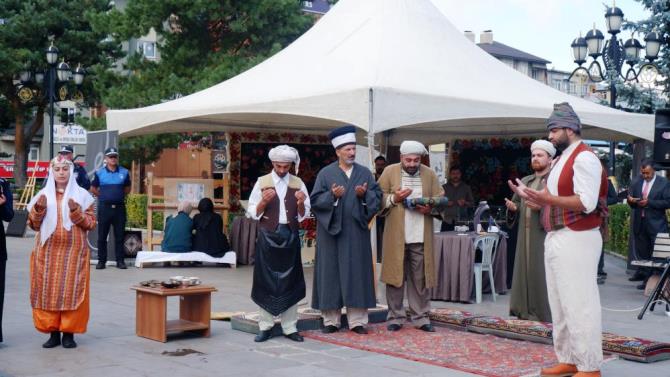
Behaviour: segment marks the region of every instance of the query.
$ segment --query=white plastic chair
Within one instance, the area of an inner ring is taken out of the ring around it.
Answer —
[[[478,247],[482,252],[482,259],[481,263],[475,263],[473,268],[475,277],[476,303],[481,303],[482,299],[482,275],[483,271],[488,271],[493,301],[496,302],[496,296],[492,262],[494,258],[496,248],[498,241],[498,235],[487,235],[483,236],[478,236],[474,241],[474,250],[476,251]]]

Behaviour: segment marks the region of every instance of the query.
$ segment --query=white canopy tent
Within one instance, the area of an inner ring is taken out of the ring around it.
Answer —
[[[584,136],[588,138],[627,141],[639,138],[653,140],[653,117],[619,111],[565,94],[525,76],[493,58],[470,41],[428,0],[342,0],[311,29],[284,50],[242,74],[202,91],[166,103],[130,110],[111,110],[107,112],[107,129],[118,130],[121,136],[190,131],[256,130],[267,131],[287,130],[323,132],[346,123],[353,124],[372,135],[389,130],[391,144],[409,137],[428,142],[440,142],[453,137],[545,136],[544,119],[551,113],[553,103],[570,102],[584,123]]]

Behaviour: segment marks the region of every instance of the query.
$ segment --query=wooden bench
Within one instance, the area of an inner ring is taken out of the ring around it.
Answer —
[[[657,302],[662,301],[666,301],[666,308],[670,303],[670,298],[667,292],[664,291],[670,277],[670,235],[667,233],[659,233],[656,238],[651,260],[646,260],[632,261],[631,264],[636,266],[649,268],[662,271],[661,276],[656,286],[643,307],[637,318],[641,320],[648,307],[652,312]]]

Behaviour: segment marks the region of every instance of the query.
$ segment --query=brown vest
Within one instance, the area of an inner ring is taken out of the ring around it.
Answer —
[[[284,200],[284,206],[286,210],[286,216],[290,229],[296,232],[299,228],[297,199],[294,194],[301,189],[302,181],[297,177],[289,174],[289,181],[287,191]],[[266,207],[259,223],[262,228],[269,231],[275,231],[279,223],[279,218],[280,204],[278,194]],[[261,191],[270,188],[275,188],[274,182],[271,173],[259,178],[259,184]]]

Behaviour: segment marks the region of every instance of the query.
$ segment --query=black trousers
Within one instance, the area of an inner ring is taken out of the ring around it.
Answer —
[[[5,282],[5,278],[6,260],[0,260],[0,342],[3,342],[2,326],[3,308],[4,300]]]
[[[124,205],[113,205],[100,203],[98,207],[98,262],[107,262],[107,237],[111,226],[113,226],[114,232],[114,243],[116,262],[123,262],[125,254],[123,244],[126,220],[126,211]]]
[[[653,249],[657,233],[651,230],[645,218],[641,216],[640,221],[639,231],[635,232],[635,253],[637,257],[637,260],[651,260]],[[647,277],[651,274],[652,270],[647,267],[637,267],[637,273]]]

